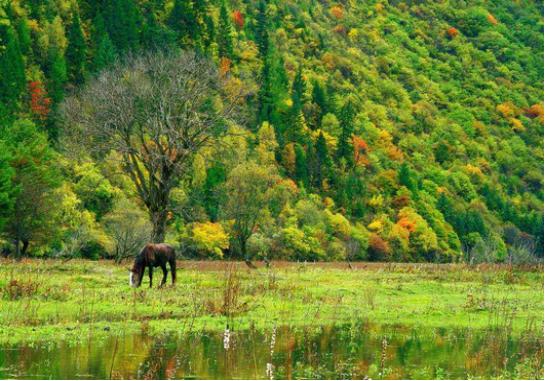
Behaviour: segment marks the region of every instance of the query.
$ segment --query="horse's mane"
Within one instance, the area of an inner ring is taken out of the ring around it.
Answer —
[[[148,249],[148,245],[145,245],[140,252],[135,258],[135,260],[133,266],[133,270],[136,271],[137,271],[145,267],[145,254]]]

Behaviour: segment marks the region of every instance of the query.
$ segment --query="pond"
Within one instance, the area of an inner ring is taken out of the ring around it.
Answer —
[[[208,332],[175,335],[151,336],[144,333],[129,335],[113,335],[97,340],[88,340],[78,343],[57,342],[27,345],[0,347],[0,379],[11,378],[40,379],[72,379],[107,378],[164,379],[273,379],[338,378],[358,379],[367,378],[382,379],[416,378],[423,379],[448,378],[452,379],[479,378],[541,378],[543,374],[543,336],[519,334],[516,339],[502,331],[482,331],[435,329],[415,329],[400,327],[378,327],[362,323],[348,325],[298,328],[278,326],[265,330],[251,329],[242,331]]]

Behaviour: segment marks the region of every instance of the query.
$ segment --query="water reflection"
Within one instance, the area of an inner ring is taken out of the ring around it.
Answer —
[[[359,323],[343,326],[310,327],[306,328],[272,327],[268,330],[258,330],[209,332],[153,337],[144,334],[112,336],[105,340],[93,340],[73,345],[63,342],[0,348],[0,378],[51,378],[55,379],[104,378],[171,379],[175,378],[236,379],[273,379],[330,378],[361,379],[366,377],[394,379],[401,378],[451,378],[538,377],[543,368],[543,337],[523,335],[517,339],[495,332],[447,330],[414,330],[396,327],[379,328]]]

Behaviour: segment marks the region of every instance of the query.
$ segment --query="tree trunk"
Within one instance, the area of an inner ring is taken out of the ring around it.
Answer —
[[[257,267],[252,263],[251,258],[248,257],[247,253],[246,244],[246,240],[244,239],[240,239],[240,245],[241,253],[244,259],[245,263],[248,267],[252,269],[256,269]]]
[[[164,242],[166,228],[167,216],[167,210],[161,210],[159,211],[151,211],[150,213],[151,221],[153,226],[151,240],[154,243],[160,243]]]
[[[21,252],[21,256],[25,256],[29,245],[29,241],[25,239],[22,240],[23,244]]]
[[[14,243],[15,245],[15,257],[17,261],[21,260],[20,244],[20,240],[19,239],[15,239]]]

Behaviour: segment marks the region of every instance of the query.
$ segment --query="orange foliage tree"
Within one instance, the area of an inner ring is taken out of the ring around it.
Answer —
[[[384,260],[388,258],[391,252],[390,246],[387,241],[386,241],[378,235],[372,232],[369,237],[369,251],[371,255],[370,259],[377,260]]]
[[[331,15],[337,19],[339,20],[344,18],[344,11],[342,7],[338,5],[334,5],[330,10]]]
[[[526,110],[526,115],[530,118],[539,118],[539,119],[543,124],[544,118],[544,109],[542,104],[535,104]]]
[[[219,72],[221,77],[225,77],[230,71],[231,65],[231,61],[229,58],[225,57],[221,57],[220,59],[219,68]]]
[[[32,113],[37,119],[42,121],[46,119],[50,111],[51,99],[47,96],[47,92],[40,81],[31,81],[28,85],[30,96],[30,108]]]
[[[364,140],[357,136],[353,136],[354,159],[354,162],[358,165],[365,165],[369,164],[369,162],[366,156],[366,155],[368,151],[368,146],[366,142]]]
[[[454,27],[450,27],[447,29],[447,33],[450,38],[452,38],[456,37],[459,33],[458,29]]]
[[[493,25],[497,25],[498,23],[497,19],[491,14],[489,13],[487,16],[487,20]]]
[[[236,26],[239,30],[243,28],[244,24],[244,15],[239,11],[241,10],[234,10],[232,14],[233,21]]]

